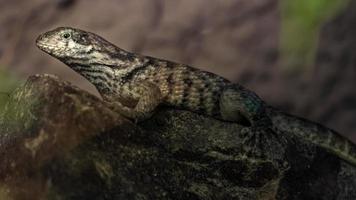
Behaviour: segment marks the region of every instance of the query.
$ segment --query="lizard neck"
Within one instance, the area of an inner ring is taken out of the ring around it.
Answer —
[[[118,48],[116,52],[105,52],[93,51],[90,56],[84,57],[81,59],[72,59],[68,58],[62,61],[84,77],[96,87],[100,94],[109,93],[114,93],[119,90],[121,86],[130,81],[134,78],[136,74],[140,69],[144,68],[149,61],[146,57],[131,53],[125,51]]]
[[[82,76],[87,79],[90,83],[94,85],[100,94],[108,92],[110,92],[114,89],[112,83],[114,82],[115,78],[115,71],[111,68],[104,65],[98,65],[100,64],[94,65],[90,65],[90,66],[78,64],[77,63],[75,64],[71,64],[70,66],[73,70],[77,72]]]

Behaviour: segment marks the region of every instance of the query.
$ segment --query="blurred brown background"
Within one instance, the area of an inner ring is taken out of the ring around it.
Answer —
[[[95,32],[122,48],[131,51],[184,63],[219,74],[233,81],[238,82],[255,91],[270,104],[291,113],[319,122],[332,128],[356,141],[356,93],[354,88],[356,81],[356,2],[352,0],[331,1],[327,0],[300,1],[286,0],[226,0],[222,1],[210,0],[176,0],[172,1],[158,0],[35,0],[0,0],[0,70],[0,91],[10,92],[17,83],[14,79],[25,79],[28,75],[38,73],[52,73],[96,94],[95,89],[89,83],[63,64],[40,51],[35,46],[34,41],[40,33],[59,26],[71,26]]]

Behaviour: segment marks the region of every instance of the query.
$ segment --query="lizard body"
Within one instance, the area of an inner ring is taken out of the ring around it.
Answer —
[[[63,62],[90,81],[96,87],[103,98],[112,108],[129,118],[140,120],[150,117],[158,105],[166,105],[188,110],[210,116],[221,120],[239,123],[253,127],[265,122],[266,117],[271,119],[272,125],[281,131],[293,134],[324,148],[353,164],[356,165],[356,149],[354,145],[331,130],[302,119],[295,118],[267,106],[255,93],[238,84],[233,83],[217,75],[188,66],[161,59],[131,53],[117,47],[96,34],[69,27],[61,27],[40,35],[36,41],[37,46],[42,50]]]

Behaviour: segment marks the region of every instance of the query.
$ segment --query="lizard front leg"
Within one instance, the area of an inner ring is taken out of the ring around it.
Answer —
[[[136,121],[141,121],[150,117],[153,113],[156,107],[160,104],[162,99],[162,95],[160,90],[158,86],[152,83],[148,82],[144,82],[140,83],[131,85],[124,89],[123,89],[121,94],[102,94],[103,98],[107,103],[110,108],[128,118],[132,119]]]

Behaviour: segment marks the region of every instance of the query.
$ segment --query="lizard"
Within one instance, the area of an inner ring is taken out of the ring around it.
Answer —
[[[130,52],[116,46],[100,36],[94,33],[70,27],[60,27],[40,34],[36,40],[37,48],[56,58],[84,77],[95,86],[105,102],[113,109],[128,118],[140,121],[149,118],[160,104],[187,110],[209,116],[224,121],[239,123],[247,127],[257,127],[270,122],[274,128],[282,132],[293,134],[306,141],[323,148],[351,164],[356,166],[356,145],[333,130],[308,120],[290,115],[268,105],[255,93],[236,83],[230,81],[218,75],[183,64]]]

